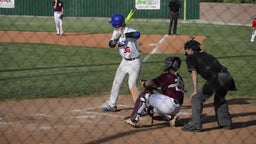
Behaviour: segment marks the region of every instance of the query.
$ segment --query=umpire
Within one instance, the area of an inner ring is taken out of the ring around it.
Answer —
[[[185,56],[186,54],[186,62],[188,70],[191,74],[192,81],[193,87],[193,92],[190,97],[191,103],[192,113],[192,117],[190,121],[182,128],[183,131],[198,132],[202,132],[202,119],[203,103],[213,95],[214,95],[214,106],[217,123],[220,128],[231,129],[232,120],[229,111],[228,105],[225,97],[228,91],[231,90],[235,91],[236,87],[234,81],[232,77],[228,71],[227,68],[220,64],[218,60],[212,55],[206,52],[202,51],[200,47],[200,43],[193,39],[186,42],[184,46]],[[204,79],[206,80],[205,84],[203,85],[201,89],[198,89],[198,74]]]

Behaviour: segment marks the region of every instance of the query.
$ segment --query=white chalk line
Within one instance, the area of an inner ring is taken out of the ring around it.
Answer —
[[[81,112],[90,110],[99,109],[103,107],[101,106],[93,106],[95,107],[91,107],[80,109],[71,110],[74,112]],[[133,107],[129,105],[123,105],[119,104],[121,105],[117,105],[117,107],[121,107],[126,108]]]
[[[156,47],[147,55],[146,55],[142,62],[148,61],[146,60],[151,57],[151,55],[155,53],[160,47],[161,44],[168,36],[166,33],[160,40],[156,45],[155,43]],[[152,45],[151,43],[150,45]]]

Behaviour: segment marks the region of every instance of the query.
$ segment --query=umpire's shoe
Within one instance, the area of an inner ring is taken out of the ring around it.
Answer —
[[[112,106],[108,105],[105,105],[107,106],[102,107],[102,112],[116,112],[117,110],[117,106],[110,107]]]
[[[123,119],[123,120],[125,123],[134,127],[136,127],[137,122],[132,120],[129,116],[128,118]]]
[[[193,125],[190,123],[188,123],[185,125],[184,126],[182,129],[182,131],[193,132],[202,132],[202,129],[201,128],[197,128]]]

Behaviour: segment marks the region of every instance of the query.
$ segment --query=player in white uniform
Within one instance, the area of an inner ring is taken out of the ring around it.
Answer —
[[[63,2],[62,2],[59,0],[54,0],[52,3],[52,4],[54,11],[54,18],[56,27],[57,35],[62,35],[64,34],[63,27],[63,12],[64,14]]]
[[[114,49],[117,44],[119,51],[119,52],[122,58],[122,60],[116,72],[111,91],[109,100],[105,103],[104,103],[102,107],[102,111],[107,112],[111,111],[114,112],[118,109],[116,105],[119,95],[120,88],[123,82],[126,75],[128,75],[129,76],[128,81],[129,88],[133,98],[134,103],[135,102],[139,94],[138,88],[137,87],[137,83],[141,69],[142,62],[140,53],[138,49],[138,46],[137,41],[140,37],[140,32],[134,29],[125,26],[125,18],[120,14],[114,14],[109,22],[110,23],[111,23],[114,28],[114,30],[111,38],[109,42],[109,46]]]

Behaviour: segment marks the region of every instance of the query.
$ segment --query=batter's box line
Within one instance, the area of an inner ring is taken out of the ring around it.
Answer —
[[[79,109],[75,109],[71,111],[73,112],[82,112],[86,111],[93,110],[101,109],[103,107],[101,106],[96,106],[92,107],[85,108]],[[117,107],[122,109],[123,108],[133,108],[133,106],[121,104],[117,105]]]

